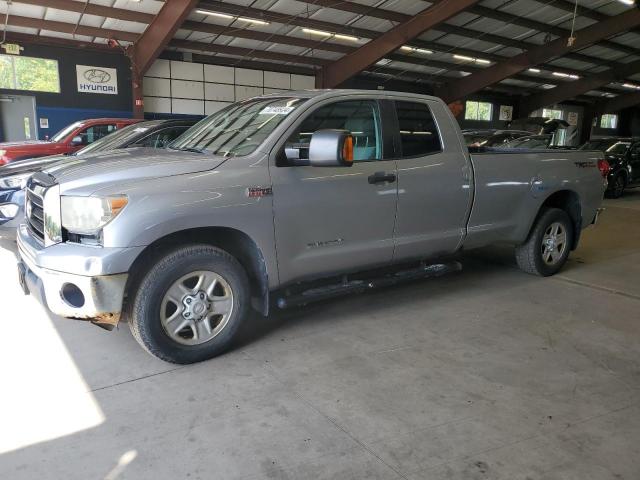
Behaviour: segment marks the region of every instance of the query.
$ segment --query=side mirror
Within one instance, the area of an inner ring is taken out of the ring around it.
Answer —
[[[353,138],[348,130],[338,130],[328,129],[317,131],[312,135],[309,148],[309,165],[319,167],[344,166],[352,166],[354,157]]]
[[[83,144],[83,140],[81,136],[78,135],[78,136],[73,137],[71,141],[71,145],[76,146],[78,146]]]

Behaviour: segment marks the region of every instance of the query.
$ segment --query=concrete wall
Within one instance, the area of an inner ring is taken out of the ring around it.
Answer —
[[[289,90],[314,89],[314,77],[310,76],[269,71],[164,59],[158,59],[152,66],[144,77],[143,85],[145,116],[149,117],[170,115],[209,115],[236,101],[259,95]]]

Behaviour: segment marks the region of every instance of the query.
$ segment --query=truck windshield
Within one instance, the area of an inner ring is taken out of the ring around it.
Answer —
[[[188,130],[168,147],[172,149],[201,152],[207,152],[223,156],[243,156],[252,153],[281,122],[292,112],[307,100],[303,98],[285,97],[276,97],[272,98],[261,98],[233,104],[217,113],[203,120]]]
[[[52,142],[59,142],[63,140],[73,131],[83,125],[81,122],[76,122],[67,126],[55,134],[50,140]]]
[[[151,126],[157,125],[157,122],[141,122],[143,123],[130,125],[105,136],[99,139],[78,151],[73,155],[82,155],[90,153],[96,153],[125,147],[133,140],[147,132]]]

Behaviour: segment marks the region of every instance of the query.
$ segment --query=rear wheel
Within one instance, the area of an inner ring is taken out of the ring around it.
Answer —
[[[626,185],[626,179],[622,173],[618,173],[614,178],[607,192],[609,197],[614,198],[620,198],[624,193]]]
[[[548,208],[543,211],[538,218],[526,242],[516,248],[516,259],[519,267],[524,271],[531,274],[542,276],[549,276],[558,272],[565,264],[569,255],[574,236],[573,225],[567,213],[563,210],[555,208]]]
[[[166,361],[185,364],[206,360],[221,353],[229,347],[240,325],[248,314],[250,297],[249,284],[246,273],[236,259],[221,249],[205,245],[196,245],[177,249],[166,254],[148,271],[138,286],[131,308],[130,326],[134,337],[151,354]]]

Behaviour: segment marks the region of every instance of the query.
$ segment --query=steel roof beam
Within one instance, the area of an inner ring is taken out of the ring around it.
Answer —
[[[455,82],[440,90],[438,94],[448,102],[462,98],[483,88],[519,73],[529,68],[561,56],[567,52],[588,46],[599,40],[630,29],[640,24],[640,10],[633,9],[575,32],[575,41],[570,47],[566,38],[559,38],[546,44],[533,47],[529,50]]]

